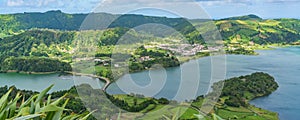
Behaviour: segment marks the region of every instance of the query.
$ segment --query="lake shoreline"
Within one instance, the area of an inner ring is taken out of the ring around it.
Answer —
[[[91,74],[87,74],[74,72],[65,72],[63,73],[71,74],[77,76],[84,76],[93,78],[97,78],[102,81],[106,83],[105,84],[102,88],[103,91],[107,91],[106,90],[112,82],[111,81],[110,79],[103,77]]]
[[[27,72],[23,71],[9,70],[10,71],[5,71],[0,73],[19,73],[24,74],[41,75],[53,74],[57,73],[61,75],[65,74],[64,73],[81,76],[85,76],[95,78],[97,78],[102,81],[105,82],[105,85],[102,90],[105,91],[111,84],[115,82],[116,81],[113,81],[108,78],[103,77],[91,74],[78,73],[76,72],[70,71],[58,72],[60,71],[50,72]],[[196,60],[211,56],[215,56],[210,54],[212,54],[213,53],[209,53],[209,55],[198,55],[186,57],[182,57],[178,66],[167,67],[167,68],[178,67],[183,64],[186,63],[187,63],[193,60]],[[260,47],[255,48],[255,50],[273,50],[277,48],[281,48],[294,47],[300,46],[300,45],[282,45],[272,44],[270,45],[266,45],[259,48]],[[143,69],[145,70],[134,71],[129,73],[129,74],[141,72],[149,70],[154,70],[152,69]],[[259,54],[247,54],[244,56],[259,56]],[[224,56],[229,55],[245,55],[243,54],[226,54],[225,52]],[[263,48],[265,49],[260,49]]]
[[[7,70],[9,71],[6,71],[2,72],[4,71],[0,72],[1,73],[17,73],[24,74],[28,74],[31,75],[29,74],[36,75],[45,75],[49,74],[62,73],[60,72],[29,72],[21,71],[11,70]]]
[[[262,97],[259,97],[254,99],[250,101],[248,102],[250,102],[257,99],[260,99]],[[93,76],[88,76],[91,77]],[[261,96],[264,97],[266,96]],[[250,104],[253,105],[255,104]],[[269,109],[264,109],[267,110]],[[200,59],[202,59],[201,57]],[[85,74],[84,76],[86,76]],[[261,106],[260,108],[262,108]],[[77,73],[77,75],[78,75],[78,74]],[[272,94],[273,94],[273,93],[272,92]]]

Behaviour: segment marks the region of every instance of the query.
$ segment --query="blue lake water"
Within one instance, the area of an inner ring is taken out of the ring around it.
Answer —
[[[250,74],[254,72],[265,72],[275,77],[276,80],[279,84],[280,88],[269,96],[253,100],[251,103],[259,107],[273,111],[278,112],[280,119],[287,120],[298,120],[300,117],[300,61],[300,47],[291,47],[289,48],[280,48],[273,50],[263,50],[257,51],[261,55],[255,56],[231,55],[227,55],[226,64],[226,78],[236,77],[237,76]],[[165,97],[173,100],[178,90],[181,79],[181,71],[180,67],[166,69],[167,79],[166,83],[163,89],[154,96],[159,98],[161,97]],[[211,66],[211,57],[197,59],[198,64],[193,63],[195,61],[184,64],[192,66],[199,65],[200,71],[199,73],[201,77],[200,78],[199,87],[197,95],[200,95],[206,93],[209,85]],[[149,76],[164,76],[164,72],[153,72],[146,71],[138,73],[130,74],[137,85],[144,86],[150,83],[151,80]],[[124,86],[130,82],[127,77],[121,79],[124,79],[119,81],[119,86],[116,84],[111,85],[107,92],[117,94],[122,92],[117,88]],[[143,91],[140,91],[128,86],[129,88],[125,90],[130,91],[130,90],[135,93],[143,93]],[[193,74],[197,74],[192,70],[186,73],[192,79]],[[192,82],[190,85],[196,84]],[[163,70],[156,70],[159,71],[165,71]],[[185,94],[189,94],[188,92]]]
[[[42,75],[44,74],[38,75],[34,75],[15,73],[1,73],[0,76],[0,87],[7,86],[15,86],[19,89],[38,91],[41,91],[53,84],[54,84],[54,86],[49,92],[64,90],[70,89],[71,87],[75,85],[75,82],[74,82],[76,79],[76,85],[87,82],[90,83],[97,82],[98,80],[93,78],[82,76],[61,76],[58,74],[52,74]],[[102,85],[105,83],[100,83],[98,84]]]
[[[300,116],[300,78],[297,76],[300,75],[300,47],[291,47],[289,48],[280,48],[273,50],[268,50],[256,51],[261,54],[257,56],[227,55],[226,64],[226,78],[236,77],[237,76],[250,74],[254,72],[265,72],[275,77],[276,80],[279,84],[279,89],[270,95],[266,97],[256,99],[250,102],[259,107],[273,111],[278,112],[281,120],[297,120]],[[211,78],[211,64],[212,66],[211,57],[206,57],[186,63],[179,67],[155,70],[145,71],[124,76],[123,78],[116,83],[114,83],[109,87],[107,91],[112,94],[133,93],[138,93],[159,98],[162,97],[178,100],[184,100],[185,97],[200,95],[207,93],[210,85],[212,83]],[[97,87],[103,86],[103,83],[91,78],[78,76],[58,76],[58,74],[42,75],[29,75],[23,74],[10,73],[6,74],[0,74],[0,86],[8,85],[9,86],[14,85],[18,88],[39,91],[54,83],[55,87],[51,90],[54,91],[68,89],[79,81],[85,82]],[[131,77],[134,82],[129,81]],[[75,78],[77,82],[73,83]],[[196,95],[190,95],[194,93]]]

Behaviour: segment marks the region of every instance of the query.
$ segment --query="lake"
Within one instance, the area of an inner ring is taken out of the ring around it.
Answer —
[[[300,118],[300,102],[300,77],[297,76],[300,75],[300,47],[291,47],[287,48],[280,48],[273,50],[262,50],[256,51],[261,55],[255,56],[233,55],[227,55],[226,66],[227,69],[226,74],[226,78],[236,77],[237,76],[250,74],[254,72],[265,72],[275,77],[276,80],[279,84],[279,89],[270,95],[266,97],[256,99],[250,102],[258,107],[259,107],[280,113],[279,114],[280,119],[287,120],[296,120]],[[174,68],[168,68],[164,74],[164,70],[158,70],[146,71],[138,73],[131,74],[132,77],[136,84],[140,86],[146,86],[150,83],[152,77],[159,76],[166,76],[167,73],[166,82],[163,89],[154,96],[158,98],[165,97],[170,99],[174,99],[178,90],[181,78],[181,70],[179,66]],[[198,59],[197,61],[200,69],[200,76],[199,88],[197,94],[200,95],[206,93],[209,85],[210,76],[210,72],[211,61],[210,57]],[[128,76],[127,77],[120,78],[124,80],[118,81],[120,86],[128,92],[139,91],[134,93],[143,93],[144,91],[137,90],[131,87],[122,87],[129,83]],[[108,90],[108,92],[116,94],[122,93],[119,89],[118,85],[112,84]],[[197,65],[193,61],[183,65],[189,66],[193,66]],[[193,77],[194,71],[190,71],[184,74]],[[148,95],[150,93],[144,92]],[[196,83],[190,83],[191,85]],[[165,79],[163,78],[157,78],[160,79]]]
[[[227,55],[226,63],[226,78],[236,77],[237,76],[250,74],[254,72],[265,72],[275,77],[280,86],[278,90],[268,96],[251,101],[251,104],[266,109],[279,113],[280,119],[288,119],[288,120],[300,118],[300,105],[298,101],[300,101],[300,80],[298,76],[300,73],[300,47],[291,47],[287,48],[280,48],[273,50],[263,50],[257,51],[261,55],[257,56]],[[133,93],[144,94],[144,95],[158,98],[163,97],[178,100],[184,100],[185,97],[200,95],[207,93],[209,89],[209,85],[211,84],[211,57],[206,57],[197,60],[193,60],[178,67],[164,69],[145,71],[124,76],[117,83],[113,83],[107,90],[107,92],[112,94]],[[80,76],[59,76],[58,74],[42,75],[31,75],[12,73],[0,74],[0,82],[1,86],[7,85],[9,86],[14,85],[18,88],[39,91],[54,83],[55,85],[52,91],[68,89],[75,84],[88,83],[95,88],[100,88],[104,84],[96,79]],[[131,77],[134,82],[130,81]],[[77,81],[74,83],[74,78]]]
[[[84,76],[75,76],[69,75],[65,76],[61,76],[58,74],[34,74],[28,75],[30,74],[12,73],[0,73],[0,85],[1,87],[6,86],[15,86],[19,89],[38,91],[41,91],[53,84],[54,84],[54,87],[48,92],[51,92],[63,90],[67,90],[74,86],[75,84],[77,85],[83,83],[98,83],[93,85],[97,85],[103,86],[105,84],[96,79]],[[97,86],[92,87],[97,88]],[[76,82],[73,81],[77,80],[76,81]]]

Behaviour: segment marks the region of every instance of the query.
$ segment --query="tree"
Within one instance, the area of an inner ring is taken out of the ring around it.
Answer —
[[[169,104],[170,102],[168,99],[164,98],[160,98],[159,100],[158,98],[158,103],[163,104]]]

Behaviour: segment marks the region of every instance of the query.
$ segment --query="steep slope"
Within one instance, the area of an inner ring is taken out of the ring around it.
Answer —
[[[0,21],[3,21],[3,25],[1,26],[0,33],[0,39],[7,36],[14,35],[23,31],[23,30],[27,30],[33,28],[51,29],[64,30],[80,30],[78,29],[87,30],[102,30],[107,29],[100,23],[110,21],[114,21],[107,28],[119,28],[117,27],[126,28],[134,28],[146,24],[159,24],[167,26],[172,28],[176,30],[182,34],[182,35],[186,36],[191,43],[202,43],[203,41],[202,37],[198,34],[194,34],[195,28],[190,23],[187,19],[181,18],[175,18],[157,17],[138,15],[129,14],[121,15],[116,15],[104,13],[77,14],[67,14],[60,11],[50,11],[43,13],[22,13],[6,15],[0,15]],[[85,26],[81,26],[87,16],[90,18],[97,21],[97,23],[87,24]],[[169,33],[161,33],[161,37]],[[148,28],[155,32],[155,28]]]
[[[173,28],[178,31],[186,37],[192,43],[202,43],[203,39],[199,32],[195,32],[196,28],[192,26],[192,22],[197,28],[199,24],[205,23],[205,20],[189,20],[182,18],[150,17],[152,16],[134,15],[129,14],[123,15],[116,15],[104,13],[78,14],[67,14],[60,11],[50,11],[43,13],[25,13],[5,15],[0,15],[0,27],[1,25],[0,34],[0,38],[6,37],[8,35],[13,35],[22,32],[22,30],[27,30],[33,28],[43,28],[63,30],[79,30],[82,23],[87,16],[92,17],[96,19],[109,20],[115,20],[108,28],[114,28],[118,27],[125,28],[133,28],[142,25],[150,23],[159,24],[165,25]],[[221,32],[223,39],[233,43],[243,43],[253,42],[259,44],[282,43],[288,43],[297,42],[300,38],[299,31],[300,33],[300,20],[294,19],[275,19],[265,20],[255,15],[246,15],[248,16],[243,16],[227,18],[219,20],[216,20],[216,24]],[[87,30],[98,29],[98,26],[88,26],[81,28]],[[152,28],[148,29],[153,29],[152,32],[156,30]],[[162,33],[162,37],[165,33]]]
[[[300,20],[293,19],[289,19],[263,20],[255,17],[255,19],[249,17],[246,20],[247,17],[235,17],[237,18],[232,18],[220,20],[216,21],[217,26],[218,26],[224,40],[227,40],[227,42],[232,43],[236,43],[245,44],[251,42],[253,42],[259,44],[285,43],[289,44],[290,43],[297,42],[300,38],[299,29],[300,31]]]
[[[222,20],[261,20],[263,19],[258,16],[253,14],[251,14],[249,15],[242,16],[232,17],[221,19]]]
[[[66,71],[70,71],[71,67],[69,63],[63,61],[71,58],[71,56],[68,52],[70,48],[71,43],[75,36],[75,32],[64,32],[49,30],[30,30],[20,34],[0,39],[0,71],[5,72],[9,71],[32,72],[43,72]]]
[[[0,55],[3,56],[16,56],[14,57],[23,56],[35,56],[39,57],[43,56],[45,57],[49,57],[49,55],[59,55],[58,51],[54,49],[57,45],[64,44],[68,45],[72,43],[73,38],[74,40],[75,32],[62,32],[51,30],[30,30],[20,34],[0,39]],[[68,49],[68,46],[63,46],[65,47],[61,49]],[[51,47],[53,47],[54,48],[52,50]],[[56,46],[51,46],[54,45]]]
[[[30,50],[32,48],[25,48],[27,47],[21,44],[33,44],[27,37],[19,38],[21,36],[29,36],[36,37],[36,33],[32,32],[29,34],[23,31],[32,31],[33,28],[44,29],[54,29],[64,31],[70,31],[72,30],[78,32],[82,23],[87,16],[95,18],[99,20],[115,20],[105,31],[103,37],[102,35],[100,44],[104,46],[109,45],[113,45],[117,43],[118,39],[128,32],[130,28],[134,28],[146,24],[161,24],[173,28],[184,36],[191,43],[197,43],[202,44],[205,42],[200,33],[207,33],[212,32],[205,25],[208,20],[189,20],[182,18],[177,18],[155,17],[139,15],[133,15],[129,14],[125,15],[116,15],[104,13],[78,14],[67,14],[60,11],[49,11],[44,13],[28,13],[4,15],[0,15],[0,38],[3,38],[0,51],[7,49],[4,55],[12,56],[16,56],[16,54],[23,56],[28,56],[32,55],[41,56],[46,56],[45,52],[41,53],[35,53]],[[244,16],[234,17],[214,21],[219,30],[223,38],[228,53],[237,54],[254,54],[254,48],[261,45],[278,44],[291,44],[300,41],[300,20],[296,19],[271,19],[265,20],[255,15],[248,15]],[[159,29],[161,31],[155,36],[158,37],[175,39],[179,36],[173,36],[170,31],[155,27],[154,25],[150,26],[144,32],[138,34],[151,34]],[[50,40],[51,35],[44,35],[46,38],[34,38],[38,40],[46,40],[46,46],[49,47],[49,42],[51,41],[55,44],[57,44],[56,39],[66,40],[66,39],[70,40],[73,38],[60,38],[52,37]],[[89,31],[95,30],[99,26],[91,25],[87,25],[82,29]],[[12,42],[10,47],[6,45],[7,39],[9,39],[19,43],[14,43]],[[54,52],[47,52],[48,55],[52,56],[56,56]],[[19,50],[23,54],[18,54]],[[40,34],[49,34],[44,32]],[[63,48],[68,46],[60,46]],[[45,50],[48,51],[54,51],[52,50]]]

